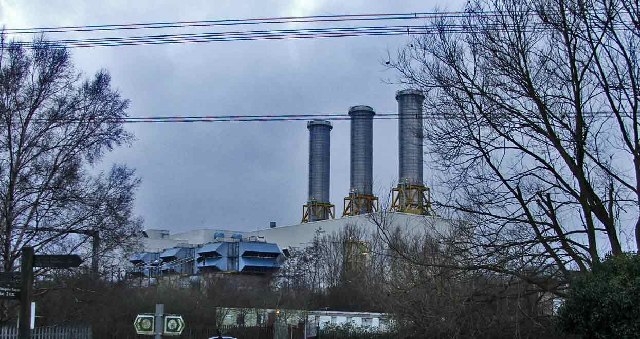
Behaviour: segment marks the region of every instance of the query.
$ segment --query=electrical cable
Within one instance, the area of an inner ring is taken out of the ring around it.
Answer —
[[[469,24],[444,23],[442,24],[408,25],[359,26],[256,30],[150,35],[68,39],[61,39],[44,42],[17,42],[27,48],[38,48],[46,45],[73,48],[107,47],[213,42],[261,40],[304,39],[367,36],[410,35],[418,35],[448,33],[457,33],[461,34],[479,32]],[[453,11],[451,12],[431,12],[329,15],[246,19],[235,19],[141,23],[50,27],[5,29],[5,32],[13,34],[23,34],[83,32],[91,32],[109,30],[119,30],[196,27],[250,25],[263,25],[287,23],[302,23],[351,22],[360,21],[421,20],[438,17],[454,19],[468,16],[487,17],[497,16],[501,14],[494,11],[475,13]],[[487,24],[481,28],[498,31],[509,31],[518,28],[507,25]],[[528,32],[534,32],[548,28],[548,24],[540,23],[524,30]]]
[[[446,33],[461,34],[479,33],[480,29],[475,29],[467,25],[453,24],[446,25],[408,26],[371,26],[315,28],[279,30],[239,31],[200,33],[152,35],[147,36],[115,37],[55,40],[44,42],[15,42],[27,48],[39,48],[46,46],[73,48],[104,47],[111,47],[141,45],[155,45],[170,44],[237,41],[299,39],[330,38],[364,36],[415,35],[440,34]],[[496,25],[482,26],[483,30],[492,30],[498,32],[505,32],[509,31],[508,27]],[[550,28],[543,24],[519,31],[530,33],[539,32]]]
[[[438,17],[457,18],[469,15],[469,12],[459,11],[447,11],[445,12],[419,12],[397,13],[354,14],[300,16],[257,18],[235,19],[203,20],[199,21],[176,21],[141,23],[110,24],[75,26],[63,26],[20,28],[5,28],[4,32],[15,34],[32,34],[105,31],[124,30],[155,29],[223,26],[248,25],[271,24],[298,23],[313,23],[359,21],[400,20],[405,20],[428,19]],[[494,11],[487,11],[480,14],[483,16],[495,16],[500,14]]]
[[[383,26],[361,27],[338,27],[307,29],[285,30],[243,31],[185,34],[160,35],[150,36],[114,37],[82,39],[52,40],[44,43],[36,42],[16,42],[28,48],[39,48],[47,46],[72,48],[101,47],[112,47],[138,45],[154,45],[187,43],[262,40],[303,39],[366,36],[405,35],[417,35],[451,33],[463,34],[477,32],[463,25],[450,25],[446,26]],[[528,29],[529,33],[545,29],[541,27],[537,29]]]
[[[209,116],[158,116],[136,117],[128,117],[111,119],[107,118],[101,119],[101,123],[192,123],[239,122],[288,122],[317,120],[340,121],[350,120],[349,116],[345,114],[284,114],[280,115],[231,115]],[[378,113],[372,117],[377,120],[422,119],[441,119],[445,120],[450,117],[440,114],[425,113],[420,116],[406,116],[400,117],[399,113]],[[46,119],[40,118],[33,121],[46,122],[50,122],[89,123],[94,121],[90,119],[86,120],[70,119]],[[613,112],[609,111],[592,111],[583,113],[586,115],[595,116],[611,116]]]

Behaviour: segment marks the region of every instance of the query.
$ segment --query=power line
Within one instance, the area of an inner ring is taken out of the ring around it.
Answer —
[[[397,20],[407,20],[426,19],[438,17],[446,17],[453,18],[468,15],[469,13],[461,11],[450,11],[446,12],[419,12],[397,13],[354,14],[299,16],[260,18],[234,19],[205,20],[197,21],[175,21],[140,23],[110,24],[93,25],[69,26],[35,27],[29,28],[6,28],[4,32],[15,34],[32,34],[53,33],[86,32],[125,30],[155,29],[224,26],[247,25],[273,24],[294,23],[318,23],[333,22],[364,21]],[[493,16],[498,14],[492,11],[482,12],[482,16]]]
[[[466,25],[458,24],[445,24],[447,25],[375,26],[338,27],[293,29],[242,31],[233,31],[202,33],[168,34],[124,37],[114,37],[75,39],[66,39],[43,42],[15,42],[28,48],[38,48],[45,46],[76,48],[129,46],[138,45],[154,45],[192,43],[264,40],[305,39],[348,37],[367,36],[414,35],[441,34],[445,33],[464,34],[480,32],[480,29]],[[508,32],[511,28],[496,24],[483,26],[481,30],[488,30]],[[550,27],[540,24],[520,31],[531,33],[546,30]]]
[[[29,48],[38,48],[44,45],[74,48],[131,46],[136,45],[151,45],[193,43],[262,40],[305,39],[328,38],[365,36],[414,35],[449,33],[467,33],[478,32],[464,25],[417,26],[370,26],[314,28],[278,30],[244,31],[234,31],[205,33],[171,34],[125,37],[114,37],[79,39],[53,40],[45,43],[19,42],[17,43]],[[537,29],[528,29],[529,33],[545,29],[541,27]],[[504,27],[496,26],[495,29],[505,31]]]
[[[74,39],[60,39],[47,42],[55,46],[75,48],[100,47],[107,47],[188,43],[266,40],[332,38],[342,37],[429,34],[444,31],[455,33],[469,32],[470,27],[463,25],[450,23],[445,25],[410,25],[356,26],[314,28],[235,31],[195,33],[148,35],[120,37],[109,37]],[[123,30],[198,27],[247,25],[263,25],[289,23],[314,23],[407,20],[423,20],[436,17],[457,18],[470,15],[485,17],[500,15],[492,11],[477,13],[471,13],[460,11],[443,12],[386,13],[370,14],[350,14],[265,18],[162,22],[73,26],[46,27],[5,29],[6,33],[17,34],[31,34],[108,31]],[[23,47],[38,48],[40,43],[22,42]],[[497,29],[506,29],[502,26],[496,26]]]
[[[337,27],[294,29],[240,31],[233,31],[202,33],[168,34],[122,37],[113,37],[95,38],[54,40],[49,43],[75,47],[109,45],[142,44],[165,43],[196,42],[221,41],[242,40],[251,40],[261,38],[273,38],[316,37],[353,34],[353,35],[394,33],[401,34],[409,34],[413,32],[423,31],[425,28],[421,26],[360,26],[356,27]],[[29,45],[32,43],[24,43],[23,44]]]
[[[448,33],[457,33],[461,34],[479,32],[478,28],[472,25],[448,22],[450,23],[414,25],[353,26],[289,29],[276,29],[193,33],[128,36],[52,40],[45,43],[17,42],[27,48],[38,48],[45,45],[74,48],[107,47],[193,43],[262,40],[310,39],[366,36],[417,35]],[[5,32],[12,34],[27,34],[87,32],[150,29],[224,26],[253,25],[264,25],[290,23],[321,23],[377,21],[420,20],[439,18],[458,19],[464,17],[488,18],[503,15],[495,11],[476,12],[451,11],[445,12],[384,13],[370,14],[352,14],[236,19],[206,20],[200,21],[174,21],[160,22],[47,27],[5,29]],[[498,31],[510,31],[519,27],[497,24],[485,24],[480,28]],[[524,29],[528,32],[534,32],[550,28],[547,24],[539,23]]]
[[[230,115],[208,116],[156,116],[115,118],[111,119],[107,118],[99,120],[105,123],[205,123],[228,122],[288,122],[317,120],[340,121],[351,120],[347,114],[291,114],[269,115]],[[402,117],[397,113],[378,113],[372,117],[377,120],[422,119],[440,119],[445,120],[451,117],[442,114],[424,113],[420,116],[411,115]],[[96,122],[90,119],[86,120],[72,119],[63,119],[55,119],[56,122],[85,123]],[[592,111],[590,112],[583,112],[587,115],[596,116],[611,116],[613,112],[609,111]],[[48,119],[34,119],[34,120],[47,122],[54,121]]]

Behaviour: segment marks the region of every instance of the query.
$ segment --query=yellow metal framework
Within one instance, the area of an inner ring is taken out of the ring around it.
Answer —
[[[371,195],[367,195],[351,193],[349,196],[344,198],[344,205],[343,212],[342,216],[352,216],[369,213],[376,212],[379,210],[379,206],[378,197]]]
[[[414,214],[423,215],[431,215],[432,211],[430,199],[430,192],[429,188],[421,185],[399,184],[397,187],[392,189],[392,201],[391,210],[394,211]]]
[[[303,214],[302,223],[319,220],[335,219],[335,206],[330,203],[324,203],[313,201],[309,201],[307,204],[303,205]],[[315,218],[311,217],[315,216]]]

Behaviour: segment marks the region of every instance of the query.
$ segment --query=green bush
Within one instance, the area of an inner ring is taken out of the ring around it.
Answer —
[[[351,323],[348,323],[340,325],[328,325],[323,329],[319,331],[318,336],[321,339],[325,338],[329,339],[389,339],[399,337],[393,332],[378,332],[369,327],[363,326],[357,326]]]
[[[560,308],[558,314],[558,324],[563,331],[581,335],[587,338],[640,338],[640,255],[626,254],[607,258],[603,262],[595,266],[592,272],[576,279],[570,287],[568,297]]]

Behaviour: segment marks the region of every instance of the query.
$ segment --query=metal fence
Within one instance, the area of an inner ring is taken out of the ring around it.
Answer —
[[[31,339],[67,339],[71,338],[76,339],[92,339],[92,332],[89,326],[52,326],[48,327],[37,327],[31,331]],[[18,339],[18,330],[17,326],[0,326],[0,339]]]

